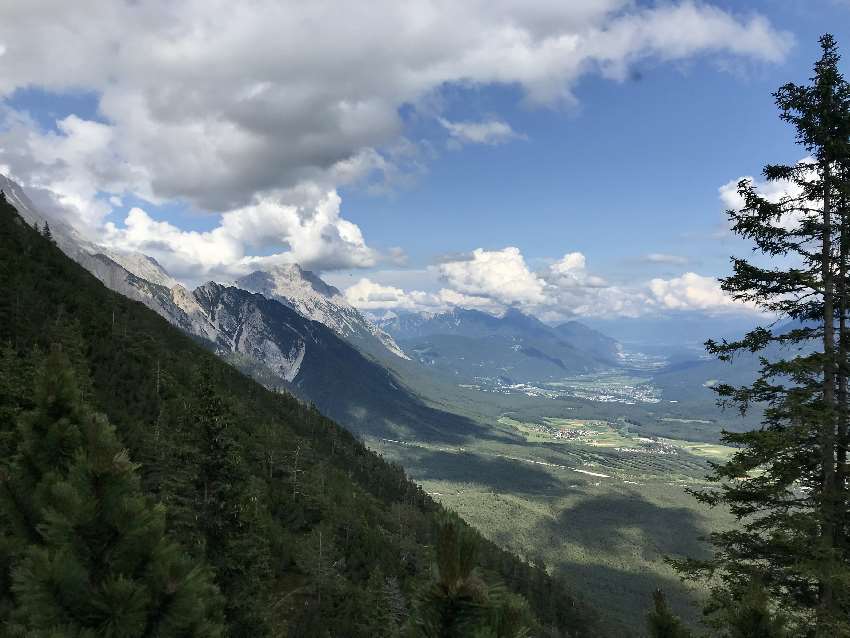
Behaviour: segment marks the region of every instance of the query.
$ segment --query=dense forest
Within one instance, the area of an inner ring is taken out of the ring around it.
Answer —
[[[3,198],[0,202],[0,536],[0,620],[4,635],[37,636],[525,636],[599,636],[594,613],[555,578],[496,547],[443,509],[393,465],[371,452],[349,432],[287,394],[269,391],[218,359],[205,344],[194,341],[144,306],[110,291],[55,247],[48,228],[32,229]]]

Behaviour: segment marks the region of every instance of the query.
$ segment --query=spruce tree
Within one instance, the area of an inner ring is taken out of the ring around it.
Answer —
[[[653,594],[653,607],[647,615],[647,625],[650,638],[689,638],[691,635],[680,619],[674,614],[666,602],[666,598],[661,590],[657,589]]]
[[[762,428],[743,433],[723,433],[724,441],[740,449],[729,462],[714,467],[711,478],[719,486],[695,494],[705,504],[728,507],[740,522],[737,528],[712,534],[715,556],[707,561],[684,561],[677,564],[687,577],[712,578],[713,600],[708,608],[721,614],[746,594],[754,580],[764,584],[770,607],[779,606],[792,617],[797,635],[850,636],[850,564],[847,539],[847,486],[846,482],[847,420],[847,291],[848,217],[840,207],[846,201],[850,128],[850,87],[839,72],[837,44],[827,34],[820,39],[822,52],[809,85],[785,84],[774,95],[782,119],[792,124],[809,157],[795,165],[767,165],[763,177],[787,190],[779,200],[764,197],[748,179],[738,183],[744,208],[727,212],[734,232],[751,241],[765,258],[761,263],[733,257],[733,274],[720,282],[733,297],[791,322],[791,329],[757,328],[737,342],[707,342],[708,351],[727,361],[740,351],[762,352],[760,375],[750,387],[716,386],[721,400],[746,412],[754,403],[764,407]]]
[[[42,365],[35,393],[36,408],[19,419],[20,445],[14,463],[2,481],[4,523],[10,525],[14,546],[12,591],[14,607],[6,627],[6,635],[103,637],[182,636],[221,636],[219,597],[208,570],[189,560],[179,547],[166,536],[164,508],[152,505],[142,494],[137,471],[105,417],[93,414],[81,399],[73,368],[60,349],[54,349]]]
[[[197,437],[198,453],[196,461],[198,467],[196,493],[200,500],[196,503],[197,517],[206,556],[217,572],[217,579],[226,599],[226,616],[235,636],[258,637],[269,633],[267,595],[270,579],[270,549],[264,531],[266,512],[264,483],[249,474],[243,450],[238,438],[232,410],[218,389],[210,370],[204,368],[200,373],[193,403],[191,419]]]
[[[743,595],[732,600],[725,601],[718,621],[714,623],[716,627],[724,632],[724,638],[791,638],[786,629],[786,622],[784,616],[770,608],[770,599],[764,587],[758,580],[754,580]]]
[[[439,528],[436,549],[436,578],[420,594],[413,623],[417,635],[429,638],[459,638],[470,634],[481,621],[488,588],[475,570],[477,543],[458,517],[448,516]]]
[[[529,634],[534,622],[526,600],[520,596],[506,592],[502,586],[488,584],[478,573],[476,568],[478,544],[472,531],[455,515],[447,515],[439,527],[436,548],[436,578],[421,591],[413,614],[412,625],[414,635],[430,638],[457,638],[469,636],[477,638],[523,638]]]

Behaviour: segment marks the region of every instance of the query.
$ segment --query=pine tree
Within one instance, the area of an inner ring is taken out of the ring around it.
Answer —
[[[722,607],[721,615],[715,625],[718,629],[724,630],[724,638],[790,638],[790,634],[786,630],[785,626],[786,622],[784,616],[770,609],[770,602],[768,594],[763,585],[755,579],[743,595],[735,599],[726,601]]]
[[[189,560],[179,547],[165,536],[165,512],[161,506],[154,506],[143,496],[136,470],[105,417],[93,414],[81,400],[73,368],[60,349],[54,349],[43,364],[36,390],[36,409],[20,418],[20,447],[12,468],[2,482],[4,522],[11,523],[17,551],[13,573],[14,610],[7,629],[11,635],[42,636],[140,637],[145,636],[221,636],[219,597],[208,570]]]
[[[420,593],[413,616],[412,628],[415,635],[431,638],[450,638],[470,636],[477,638],[523,638],[528,635],[534,622],[524,598],[507,592],[501,585],[489,585],[476,571],[478,545],[476,538],[457,516],[447,515],[439,527],[436,548],[436,578]]]
[[[740,522],[739,528],[712,534],[715,556],[709,561],[684,561],[677,564],[687,577],[714,578],[711,609],[721,614],[745,594],[753,581],[762,582],[772,601],[792,616],[799,635],[850,636],[850,555],[848,549],[846,464],[848,411],[847,406],[847,295],[848,215],[837,208],[846,200],[850,133],[850,88],[839,72],[837,44],[829,34],[820,39],[822,52],[809,85],[786,84],[774,94],[781,118],[795,126],[798,141],[811,157],[793,166],[767,165],[763,176],[788,191],[779,201],[762,196],[748,179],[738,185],[744,208],[727,212],[735,233],[754,242],[756,249],[768,258],[769,267],[734,257],[732,275],[721,280],[722,287],[735,298],[792,321],[791,330],[755,329],[737,342],[707,342],[708,351],[728,361],[739,351],[763,352],[760,376],[750,387],[716,386],[721,399],[745,412],[753,403],[764,406],[763,427],[744,433],[723,433],[724,441],[740,449],[728,463],[714,467],[712,478],[719,488],[695,493],[706,504],[727,506]]]
[[[420,595],[415,612],[414,626],[417,635],[429,638],[459,638],[470,634],[482,619],[487,593],[487,586],[475,571],[477,545],[473,537],[457,517],[448,516],[439,528],[436,549],[436,578]]]
[[[364,611],[365,621],[360,633],[365,636],[384,636],[388,638],[395,638],[400,636],[400,623],[393,610],[386,586],[387,582],[380,567],[376,567],[371,572],[365,588],[365,607]]]
[[[218,580],[226,599],[226,616],[235,636],[263,636],[269,631],[266,614],[268,606],[263,591],[267,592],[270,576],[270,550],[267,538],[263,533],[265,510],[265,496],[261,481],[253,479],[247,470],[242,447],[239,443],[231,409],[217,389],[210,371],[205,369],[200,372],[195,400],[192,405],[194,428],[198,436],[198,455],[197,494],[201,497],[197,507],[198,522],[207,559],[216,568]]]
[[[657,589],[653,594],[653,607],[647,615],[647,623],[649,634],[651,638],[689,638],[691,635],[680,619],[673,614],[666,601],[666,598],[661,590]]]

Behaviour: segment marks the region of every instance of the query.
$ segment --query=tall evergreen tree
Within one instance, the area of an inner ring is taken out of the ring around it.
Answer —
[[[653,608],[647,613],[647,626],[650,638],[690,638],[691,634],[680,619],[670,609],[662,590],[658,589],[653,593]]]
[[[219,636],[222,632],[219,597],[208,570],[190,559],[166,536],[164,508],[152,505],[142,493],[136,469],[117,439],[115,430],[102,415],[93,414],[81,400],[73,368],[60,349],[54,349],[44,362],[38,380],[35,409],[19,418],[20,444],[14,463],[2,482],[4,522],[11,525],[15,553],[12,585],[14,608],[6,627],[6,635],[103,637],[182,636]]]
[[[475,540],[462,523],[455,517],[450,516],[444,521],[439,530],[436,548],[436,578],[421,594],[416,608],[415,625],[418,635],[429,638],[454,638],[469,635],[482,619],[487,586],[475,571],[477,549]]]
[[[242,447],[239,442],[232,412],[216,385],[209,369],[204,369],[199,374],[195,399],[191,407],[198,448],[198,469],[196,491],[201,501],[197,503],[198,522],[207,558],[217,571],[218,581],[226,598],[226,614],[234,635],[257,637],[269,632],[266,616],[268,587],[270,580],[270,549],[263,533],[265,510],[264,488],[261,481],[250,476]]]
[[[792,321],[792,330],[755,329],[738,342],[707,342],[707,350],[728,361],[739,351],[778,353],[784,345],[787,357],[763,357],[759,378],[749,387],[717,386],[720,398],[744,411],[757,402],[765,408],[762,428],[744,433],[724,433],[724,440],[740,449],[729,462],[715,467],[712,478],[720,487],[695,494],[704,503],[729,507],[741,526],[711,535],[716,554],[711,561],[683,561],[678,565],[688,577],[715,577],[712,609],[721,613],[746,593],[754,580],[764,584],[772,605],[779,605],[793,616],[797,635],[850,636],[850,557],[848,553],[846,464],[847,438],[847,292],[848,215],[838,208],[847,195],[848,143],[850,136],[850,87],[839,72],[837,44],[826,34],[820,41],[822,51],[809,85],[786,84],[774,94],[781,118],[794,126],[798,141],[811,156],[795,165],[767,165],[763,176],[787,192],[777,200],[761,195],[749,179],[738,184],[744,207],[728,213],[734,232],[755,243],[755,249],[768,258],[762,263],[734,257],[732,275],[721,280],[723,288],[735,298]]]
[[[413,616],[413,630],[415,635],[425,638],[457,638],[471,636],[478,638],[523,638],[529,634],[533,621],[526,601],[520,596],[507,593],[502,587],[488,584],[476,571],[478,545],[473,533],[454,515],[447,515],[439,528],[436,549],[436,578],[420,594]]]
[[[772,609],[768,594],[763,585],[758,580],[754,580],[743,595],[734,599],[725,601],[720,616],[714,625],[723,632],[724,638],[790,638],[790,634],[786,630],[784,616]]]

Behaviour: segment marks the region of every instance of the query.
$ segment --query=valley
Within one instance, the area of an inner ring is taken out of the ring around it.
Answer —
[[[42,2],[0,1],[0,636],[43,638],[850,638],[850,117],[849,0],[789,2],[727,0],[415,2]]]
[[[296,395],[351,430],[373,450],[398,465],[436,501],[459,514],[491,541],[569,583],[580,598],[604,612],[604,623],[612,635],[631,635],[633,619],[644,612],[652,589],[663,587],[675,612],[695,622],[701,591],[681,583],[665,559],[706,554],[700,537],[731,522],[727,514],[702,508],[685,490],[705,488],[709,463],[727,460],[733,450],[718,443],[721,429],[742,430],[756,417],[720,412],[710,387],[732,370],[728,365],[682,353],[676,344],[647,352],[623,345],[577,320],[551,326],[513,308],[501,315],[457,308],[443,314],[409,313],[372,321],[346,302],[340,291],[295,264],[252,273],[228,285],[209,281],[191,291],[172,279],[157,262],[142,255],[108,255],[97,246],[80,243],[70,231],[57,224],[57,240],[62,249],[110,287],[148,306],[266,387]],[[12,188],[29,223],[43,219],[19,188]],[[737,381],[753,373],[751,364],[735,370]]]
[[[702,442],[691,427],[706,427],[705,418],[696,420],[657,415],[658,403],[601,403],[572,396],[568,406],[556,398],[481,391],[489,407],[514,408],[496,416],[477,415],[499,437],[465,439],[461,445],[447,446],[414,439],[367,438],[368,445],[386,457],[402,464],[433,498],[462,515],[486,536],[528,560],[566,578],[589,601],[603,605],[613,635],[636,635],[632,620],[647,606],[647,591],[662,585],[676,611],[694,622],[699,615],[696,605],[702,592],[680,582],[665,558],[706,555],[707,547],[699,540],[702,535],[731,523],[729,514],[700,506],[685,490],[707,487],[708,462],[728,460],[733,448],[716,443],[716,433]],[[655,418],[651,433],[635,423]],[[596,380],[601,389],[614,372],[608,372]],[[468,400],[457,409],[468,409],[472,402]],[[716,419],[712,428],[722,427]]]

